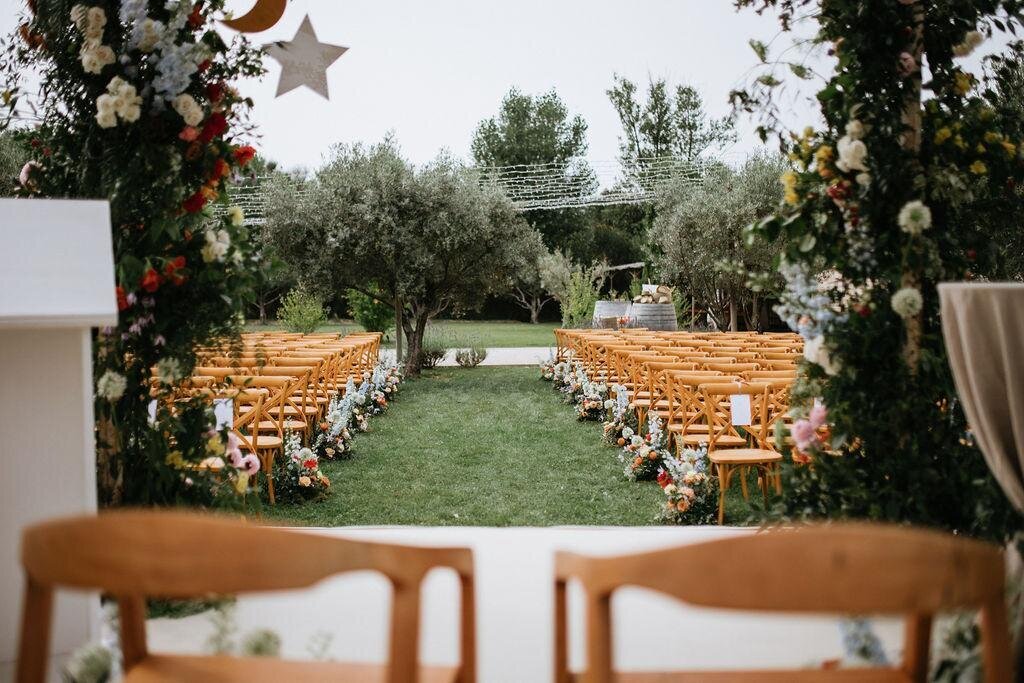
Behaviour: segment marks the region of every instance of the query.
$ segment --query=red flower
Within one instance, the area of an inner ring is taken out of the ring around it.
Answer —
[[[213,170],[211,174],[211,178],[216,179],[225,177],[230,174],[230,165],[222,158],[217,158],[214,164]]]
[[[314,469],[317,465],[317,459],[308,459],[302,462],[302,466],[307,469]]]
[[[224,91],[224,84],[220,82],[216,82],[207,84],[205,89],[207,97],[211,103],[216,103],[222,98]]]
[[[196,140],[200,132],[195,128],[191,126],[186,126],[178,135],[179,139],[188,142],[192,142]]]
[[[252,146],[246,145],[236,148],[233,153],[235,160],[239,166],[244,166],[255,157],[256,151]]]
[[[207,200],[204,194],[201,191],[194,194],[184,201],[183,206],[184,210],[189,213],[197,213],[206,205]]]
[[[211,60],[205,59],[197,66],[198,72],[201,73],[205,72],[211,65]]]
[[[165,264],[164,271],[165,276],[175,285],[179,286],[187,280],[186,276],[177,271],[184,269],[186,265],[186,260],[184,256],[178,256]]]
[[[214,138],[223,134],[227,129],[227,123],[226,118],[222,112],[214,112],[209,116],[202,129],[200,136],[200,140],[205,143],[209,143]]]
[[[667,487],[672,481],[671,477],[667,471],[661,469],[657,476],[657,482],[663,489]]]
[[[148,268],[140,280],[140,285],[146,292],[151,293],[156,292],[160,285],[162,279],[159,273],[154,268]]]
[[[196,3],[188,18],[189,25],[194,29],[198,29],[203,25],[204,21],[201,11],[201,3]]]
[[[130,307],[129,305],[126,294],[122,286],[117,286],[115,291],[116,291],[117,306],[119,311],[123,311]]]

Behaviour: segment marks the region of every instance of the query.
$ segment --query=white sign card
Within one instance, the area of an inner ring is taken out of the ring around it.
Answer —
[[[730,396],[730,407],[731,411],[732,425],[737,426],[749,426],[752,421],[751,397],[747,394],[735,394]]]

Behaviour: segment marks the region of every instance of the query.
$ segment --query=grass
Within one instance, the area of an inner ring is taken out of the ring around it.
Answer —
[[[442,320],[431,323],[430,328],[452,337],[455,342],[464,344],[475,343],[491,348],[502,347],[544,347],[553,346],[555,342],[553,331],[558,327],[558,323],[543,323],[533,324],[514,321],[489,321]],[[361,330],[352,320],[334,320],[320,328],[319,332],[333,332],[346,333]],[[268,331],[285,329],[276,322],[263,325],[255,321],[248,321],[244,331]],[[393,334],[385,346],[394,347]]]
[[[600,424],[576,421],[572,407],[562,404],[549,383],[540,381],[534,368],[466,368],[428,370],[420,379],[407,382],[387,414],[371,419],[371,432],[357,436],[354,460],[322,463],[332,482],[332,494],[323,501],[267,509],[267,514],[296,524],[323,526],[391,524],[412,525],[542,526],[555,525],[651,525],[664,496],[655,482],[634,483],[624,480],[615,449],[602,444]],[[747,518],[747,508],[738,493],[730,497],[729,518],[735,523]]]

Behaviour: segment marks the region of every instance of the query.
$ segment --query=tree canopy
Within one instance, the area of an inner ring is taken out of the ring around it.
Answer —
[[[266,238],[297,273],[300,283],[336,291],[347,287],[387,300],[403,311],[403,329],[409,344],[408,372],[418,372],[419,353],[427,321],[443,313],[457,313],[478,307],[489,293],[510,290],[514,274],[538,248],[539,236],[524,222],[509,200],[498,190],[481,187],[475,174],[444,154],[422,169],[415,169],[401,157],[393,140],[367,147],[361,145],[336,147],[333,158],[299,192],[295,180],[276,178],[268,198]]]

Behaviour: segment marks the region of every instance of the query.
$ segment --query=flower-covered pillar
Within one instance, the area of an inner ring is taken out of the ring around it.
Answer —
[[[179,394],[179,382],[191,372],[199,345],[236,336],[243,306],[251,292],[254,271],[241,209],[229,206],[225,185],[256,153],[242,140],[249,129],[245,115],[251,103],[232,87],[233,79],[262,74],[261,54],[239,36],[228,45],[215,23],[222,15],[224,0],[93,0],[81,3],[56,0],[30,4],[11,50],[0,56],[4,104],[14,109],[28,99],[34,104],[39,125],[18,130],[34,152],[21,176],[19,195],[37,197],[81,197],[109,199],[118,321],[94,336],[95,402],[100,499],[103,504],[236,503],[248,490],[246,468],[235,449],[226,452],[226,434],[215,431],[212,411],[200,401]],[[222,476],[210,476],[196,466],[208,457],[231,459]],[[25,92],[20,79],[31,74],[39,95]]]
[[[1004,541],[1023,521],[1007,504],[973,444],[952,380],[941,336],[937,283],[992,271],[999,230],[1017,229],[1024,217],[1017,184],[1024,176],[1024,122],[999,105],[995,93],[966,69],[964,58],[994,32],[1020,24],[1020,2],[985,0],[945,3],[914,0],[791,2],[779,0],[739,0],[738,5],[773,9],[787,30],[805,14],[818,21],[815,44],[827,47],[830,57],[817,96],[825,126],[792,133],[782,130],[772,98],[785,83],[782,73],[809,82],[816,77],[804,61],[773,61],[765,45],[752,43],[764,69],[751,89],[732,93],[737,107],[760,114],[762,136],[775,135],[794,166],[782,178],[785,200],[776,213],[751,227],[750,238],[783,241],[780,269],[785,281],[778,313],[805,338],[805,357],[793,399],[798,418],[779,513],[789,517],[854,517],[909,521]],[[984,208],[999,205],[990,223],[979,218]],[[816,404],[815,422],[807,419]]]

